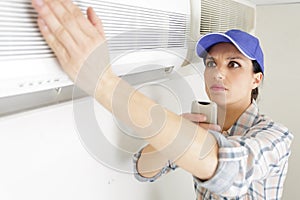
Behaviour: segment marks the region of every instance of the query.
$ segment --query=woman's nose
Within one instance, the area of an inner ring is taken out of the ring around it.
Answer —
[[[225,75],[224,71],[218,68],[217,67],[214,74],[214,78],[217,80],[223,80],[225,76]]]

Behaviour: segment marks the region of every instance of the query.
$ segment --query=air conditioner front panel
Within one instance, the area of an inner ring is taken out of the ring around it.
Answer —
[[[135,71],[145,71],[157,68],[173,66],[175,68],[181,66],[187,50],[187,39],[190,30],[189,27],[189,3],[183,0],[172,4],[166,0],[154,0],[150,2],[145,0],[136,1],[134,0],[115,0],[111,1],[93,0],[76,0],[75,3],[79,5],[83,12],[90,6],[94,8],[98,16],[102,19],[107,38],[114,71],[119,75],[123,75]],[[0,97],[3,97],[70,85],[73,84],[60,68],[53,53],[42,37],[39,31],[36,23],[37,15],[31,5],[31,0],[12,0],[10,1],[0,1],[0,93]],[[142,65],[142,69],[135,69]],[[159,57],[159,52],[162,52]],[[148,66],[151,68],[144,68]]]

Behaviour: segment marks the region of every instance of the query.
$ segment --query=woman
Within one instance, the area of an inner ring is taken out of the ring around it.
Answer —
[[[274,122],[267,117],[259,114],[257,105],[255,101],[258,94],[258,87],[262,80],[264,70],[263,59],[263,55],[258,39],[244,32],[237,30],[229,30],[225,34],[219,33],[214,33],[206,35],[199,40],[197,44],[197,52],[200,57],[204,58],[205,70],[204,74],[207,94],[211,100],[216,102],[218,106],[218,122],[221,126],[221,132],[210,131],[218,139],[219,149],[219,165],[214,175],[207,180],[200,179],[196,177],[194,178],[198,199],[280,199],[282,193],[283,185],[287,169],[287,163],[290,152],[289,148],[292,137],[286,128]],[[150,174],[146,174],[137,173],[137,179],[144,181],[153,181],[163,174],[177,167],[174,163],[171,163],[160,170]],[[149,145],[135,156],[135,162],[139,168],[143,160],[143,153],[154,149]],[[184,114],[183,116],[191,120],[201,124],[201,116],[193,114]],[[223,162],[232,162],[231,167],[227,167]]]
[[[179,116],[163,108],[137,91],[113,73],[109,64],[108,53],[105,43],[105,37],[101,23],[90,7],[87,12],[88,20],[83,16],[78,8],[69,0],[33,0],[33,4],[39,15],[38,24],[42,34],[49,45],[55,53],[62,67],[74,82],[90,94],[94,95],[95,99],[122,121],[133,128],[143,138],[150,143],[135,156],[137,177],[145,181],[153,181],[163,174],[178,166],[191,173],[194,177],[197,199],[281,199],[282,188],[286,173],[292,136],[286,128],[259,114],[255,99],[257,95],[257,88],[262,80],[264,71],[263,58],[258,39],[242,31],[232,30],[224,34],[212,34],[204,37],[197,43],[197,54],[204,59],[206,67],[205,74],[206,90],[211,100],[218,104],[218,126],[213,127],[214,130],[208,130],[208,126],[203,124],[203,116],[199,115],[186,114]],[[99,80],[95,78],[95,74],[100,76]]]

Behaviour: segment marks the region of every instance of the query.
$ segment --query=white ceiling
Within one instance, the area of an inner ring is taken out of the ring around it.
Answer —
[[[255,3],[256,5],[260,5],[275,4],[285,4],[296,3],[300,3],[300,0],[248,0],[251,2]]]

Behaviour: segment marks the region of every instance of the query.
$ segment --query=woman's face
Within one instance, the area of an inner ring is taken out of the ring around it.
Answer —
[[[205,63],[206,66],[204,74],[206,86],[206,91],[211,101],[215,101],[218,105],[223,106],[236,103],[251,103],[251,91],[258,86],[261,81],[262,77],[262,73],[254,74],[253,69],[252,61],[243,55],[233,44],[229,43],[220,43],[215,45],[209,50]]]

